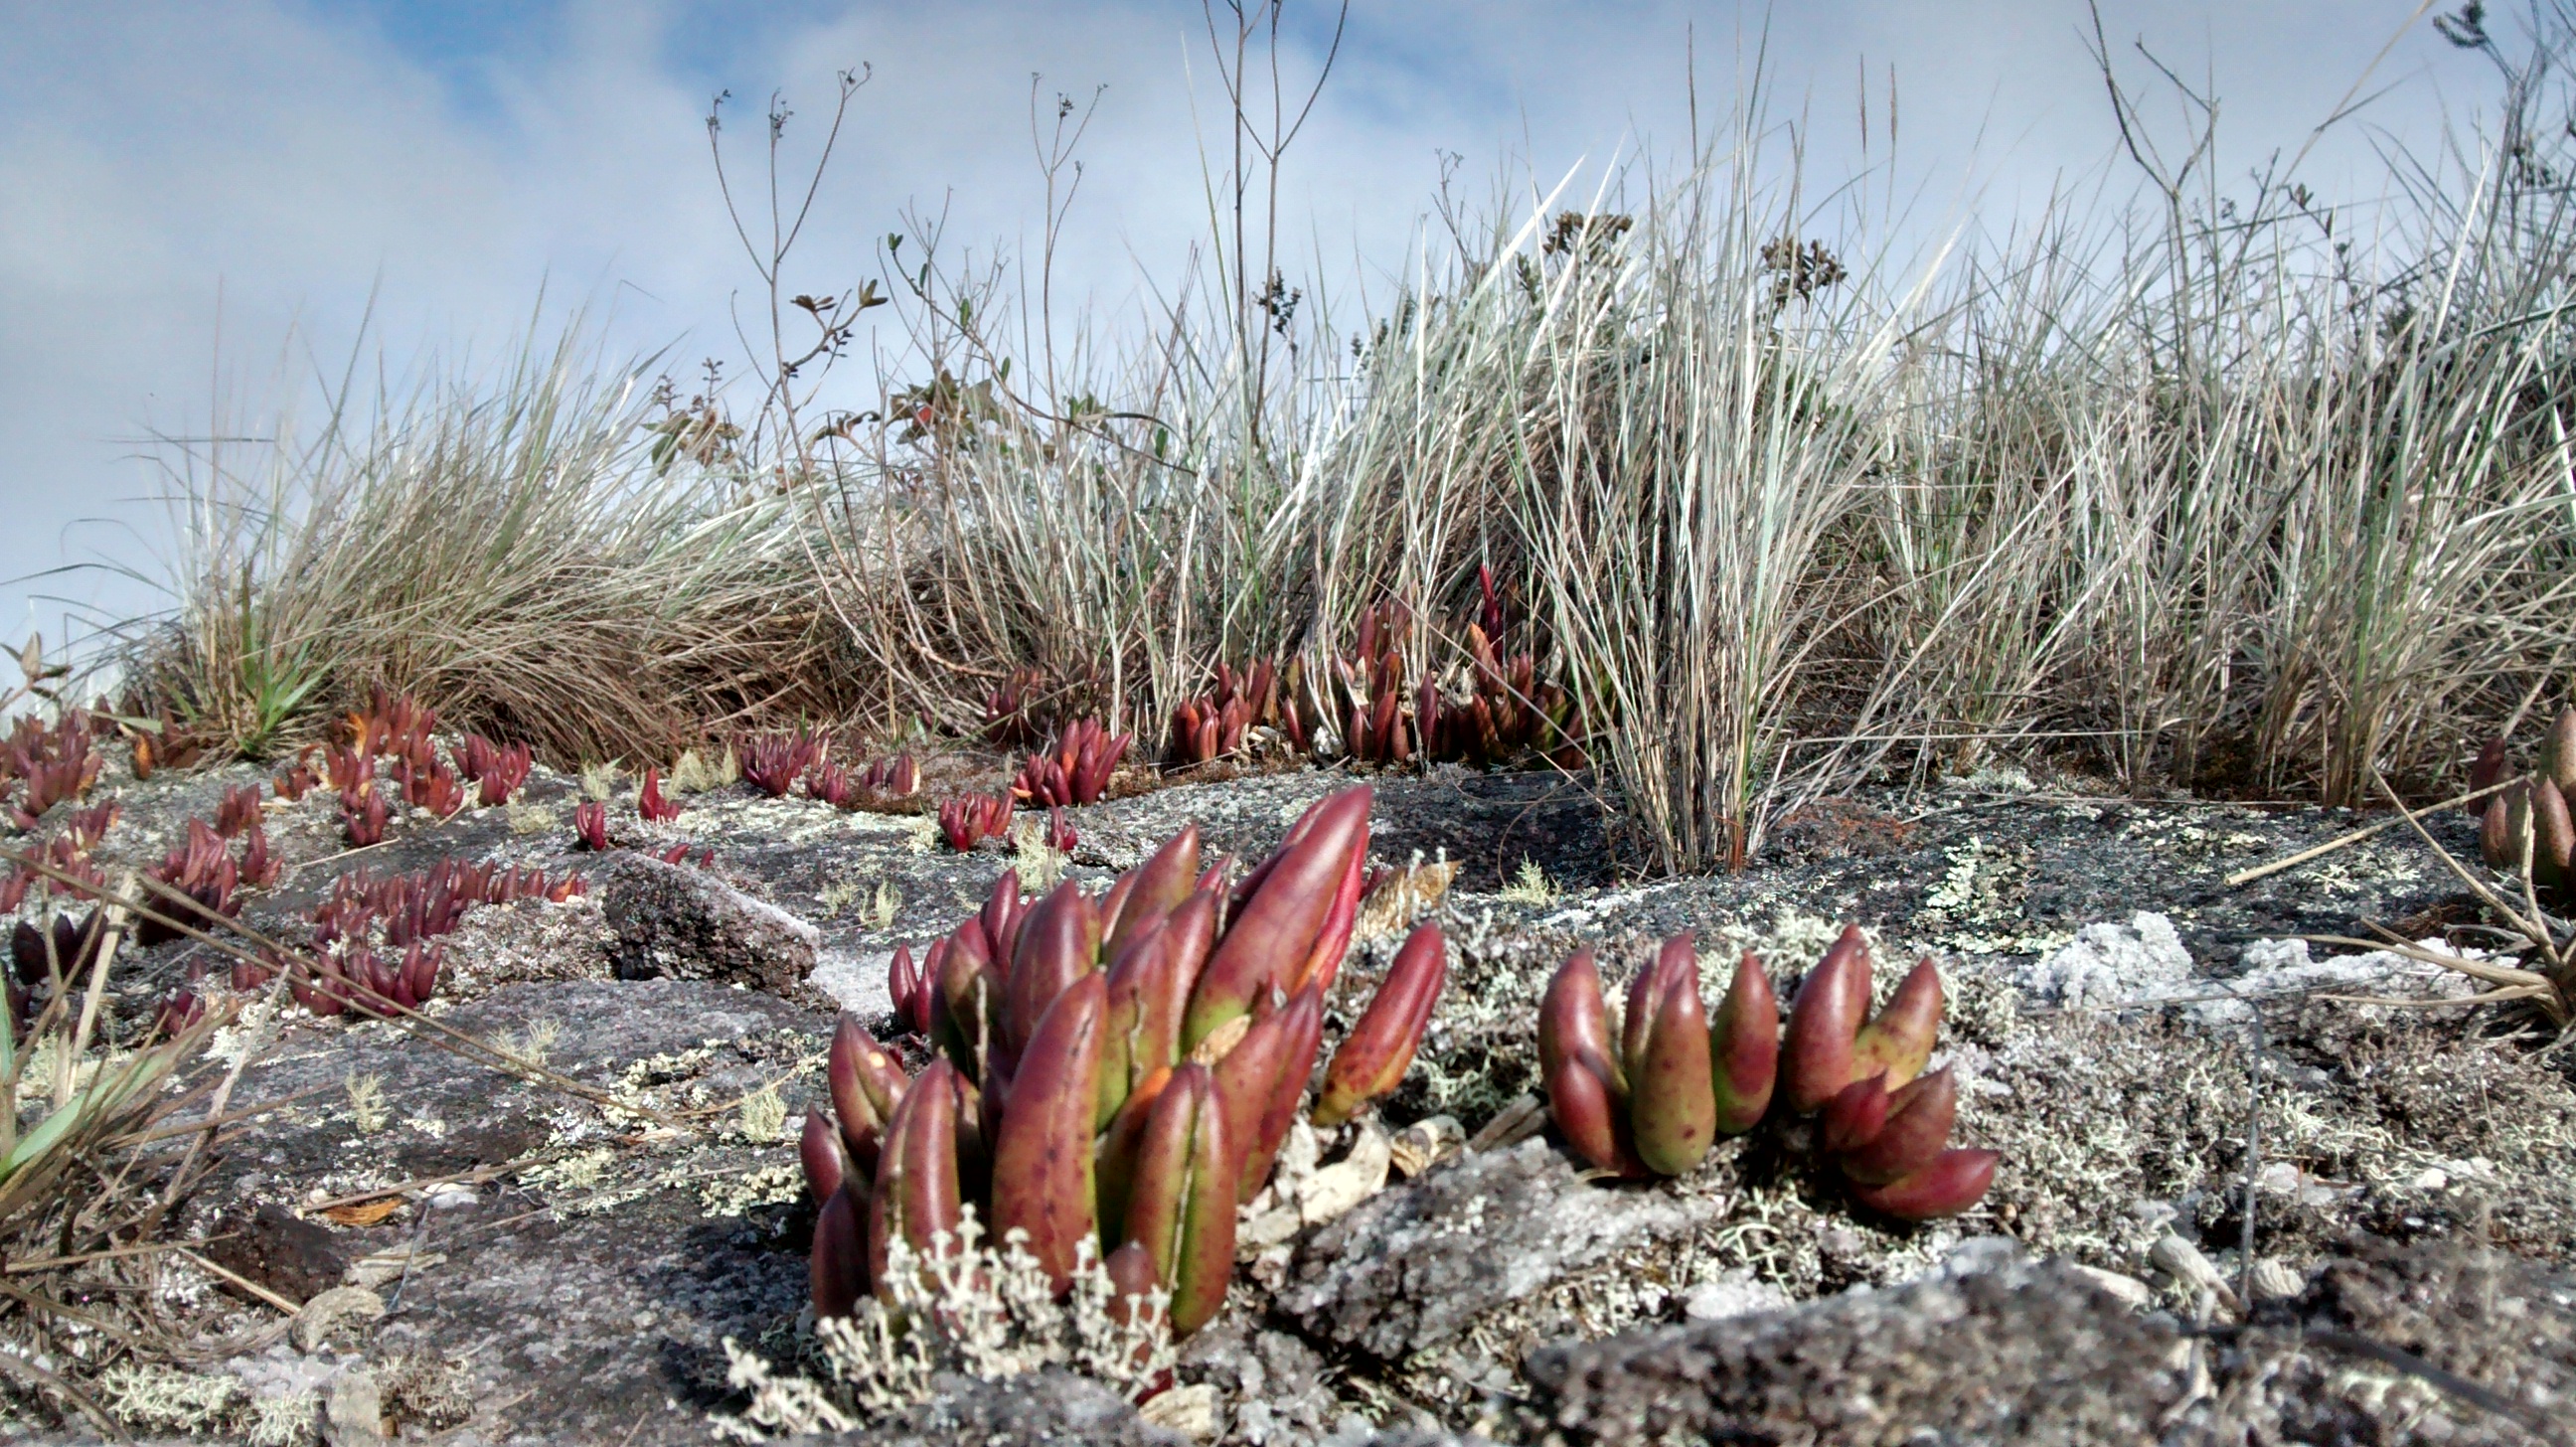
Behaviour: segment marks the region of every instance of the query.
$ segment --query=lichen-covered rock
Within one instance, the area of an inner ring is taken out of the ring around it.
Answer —
[[[369,1021],[309,1027],[244,1071],[235,1108],[286,1103],[243,1119],[179,1219],[179,1229],[228,1265],[239,1242],[273,1243],[263,1260],[301,1262],[299,1277],[273,1267],[259,1279],[302,1303],[349,1276],[369,1282],[391,1310],[362,1334],[337,1333],[336,1352],[358,1340],[380,1376],[388,1412],[415,1424],[429,1415],[391,1365],[398,1359],[452,1367],[484,1441],[631,1441],[639,1447],[708,1441],[706,1414],[725,1402],[723,1341],[791,1326],[808,1289],[793,1138],[733,1103],[783,1079],[782,1117],[819,1089],[819,1071],[795,1072],[825,1044],[830,1020],[759,992],[691,981],[560,980],[511,984],[437,1014],[443,1032]],[[465,1178],[435,1195],[380,1200],[392,1213],[293,1216],[290,1204],[456,1174]],[[506,1050],[547,1073],[530,1079],[456,1046],[461,1038]],[[230,1331],[276,1321],[273,1309],[253,1303],[219,1323]],[[350,1106],[353,1082],[382,1100],[371,1121]],[[292,1226],[244,1236],[237,1225],[265,1218]]]
[[[2532,1260],[2448,1239],[2403,1245],[2364,1238],[2346,1244],[2297,1298],[2262,1309],[2252,1325],[2191,1336],[2163,1313],[2138,1313],[2062,1260],[2034,1263],[2006,1249],[1963,1251],[1943,1270],[1899,1289],[1852,1293],[1792,1309],[1538,1350],[1524,1366],[1529,1389],[1510,1423],[1519,1439],[1564,1444],[1699,1441],[2034,1444],[2307,1442],[2497,1444],[2549,1440],[2576,1385],[2576,1284]]]
[[[1631,1247],[1682,1237],[1696,1228],[1703,1212],[1693,1199],[1662,1186],[1602,1187],[1589,1182],[1543,1137],[1507,1149],[1466,1156],[1383,1193],[1303,1240],[1277,1305],[1309,1334],[1389,1361],[1448,1343],[1487,1312]]]
[[[1177,1394],[1142,1416],[1059,1379],[955,1389],[869,1441],[1150,1440],[1158,1422],[1257,1447],[1465,1442],[1514,1401],[1570,1402],[1522,1374],[1533,1349],[1585,1339],[1642,1373],[1647,1332],[1690,1323],[1778,1374],[1782,1424],[1839,1409],[1836,1397],[1988,1360],[1929,1328],[1875,1356],[1854,1343],[1860,1315],[1939,1295],[2004,1373],[2041,1368],[2050,1320],[2073,1334],[2066,1362],[2154,1325],[2083,1302],[2053,1318],[1991,1282],[1910,1282],[1966,1235],[2004,1232],[2178,1304],[2147,1252],[2169,1230],[2203,1241],[2232,1280],[2251,1114],[2260,1124],[2258,1251],[2303,1298],[2201,1350],[2216,1391],[2289,1440],[2404,1441],[2420,1420],[2467,1441],[2512,1434],[2387,1363],[2315,1349],[2318,1330],[2381,1339],[2529,1402],[2560,1400],[2565,1339],[2557,1297],[2497,1269],[2339,1264],[2355,1227],[2406,1239],[2453,1234],[2560,1261],[2576,1251],[2576,1093],[2560,1063],[2480,1010],[2399,1010],[2289,997],[2268,1005],[2258,1052],[2215,993],[2459,994],[2461,980],[2251,942],[2388,925],[2413,937],[2466,917],[2456,881],[2413,835],[2393,833],[2237,889],[2226,875],[2348,829],[2339,813],[2066,797],[1968,797],[1923,814],[1920,799],[1874,790],[1821,811],[1802,847],[1768,847],[1740,874],[1627,881],[1583,780],[1446,770],[1378,776],[1371,864],[1391,869],[1443,856],[1458,867],[1436,912],[1453,945],[1452,980],[1387,1124],[1450,1115],[1472,1135],[1531,1091],[1536,994],[1570,949],[1595,946],[1615,986],[1671,932],[1695,931],[1712,969],[1752,947],[1788,989],[1847,919],[1871,928],[1890,987],[1919,949],[1938,957],[1952,1002],[1941,1045],[1961,1084],[1960,1141],[2004,1150],[2007,1166],[1979,1212],[1920,1229],[1865,1217],[1774,1133],[1724,1145],[1684,1181],[1593,1184],[1541,1140],[1449,1162],[1275,1245],[1242,1273],[1227,1313],[1188,1345]],[[811,1223],[791,1127],[817,1095],[834,1000],[883,1029],[886,953],[952,928],[1005,870],[1067,867],[1022,845],[949,852],[926,823],[729,788],[691,795],[679,821],[645,827],[614,805],[629,843],[715,845],[713,870],[568,851],[576,781],[540,770],[518,808],[403,818],[364,865],[379,876],[455,859],[587,875],[587,899],[475,909],[448,942],[449,977],[421,1023],[314,1019],[272,998],[219,1037],[217,1064],[250,1051],[219,1154],[175,1221],[183,1237],[219,1237],[266,1209],[309,1228],[299,1302],[345,1279],[382,1294],[389,1314],[315,1352],[229,1364],[262,1402],[294,1397],[316,1418],[341,1368],[367,1371],[404,1439],[473,1417],[457,1440],[695,1442],[741,1402],[725,1383],[728,1338],[783,1365],[799,1357]],[[1257,859],[1343,774],[1218,772],[1067,813],[1084,837],[1066,874],[1092,888],[1194,818],[1214,851]],[[244,922],[294,941],[347,863],[335,799],[320,790],[269,817],[288,880],[248,896]],[[99,855],[111,869],[152,861],[244,771],[108,784],[129,806]],[[253,1340],[279,1319],[181,1260],[169,1263],[166,1307],[202,1340]],[[2137,982],[2095,996],[2074,974],[2036,1011],[2021,981],[2076,940],[2154,948]],[[127,1033],[202,959],[183,943],[121,953],[115,1008]],[[1391,939],[1362,930],[1333,1008],[1336,1039],[1384,966]],[[957,787],[994,788],[1013,760],[950,760]],[[2175,1441],[2214,1440],[2205,1402],[2161,1430]],[[2474,845],[2473,820],[2426,820],[2458,852]],[[446,1385],[414,1391],[409,1362]]]
[[[2477,1444],[2558,1440],[2576,1387],[2576,1282],[2531,1259],[2453,1239],[2401,1246],[2364,1238],[2324,1265],[2299,1299],[2238,1338],[2219,1364],[2223,1381],[2243,1384],[2229,1395],[2242,1418],[2278,1423],[2273,1440],[2355,1442],[2410,1441]],[[2446,1372],[2456,1380],[2446,1387],[2431,1375]]]
[[[1215,1387],[1220,1400],[1236,1404],[1226,1427],[1231,1437],[1252,1443],[1309,1442],[1331,1437],[1349,1411],[1331,1389],[1331,1368],[1314,1346],[1295,1334],[1266,1327],[1254,1312],[1227,1312],[1187,1341],[1181,1356],[1182,1378]]]
[[[782,994],[802,984],[813,969],[821,935],[815,927],[784,910],[748,896],[705,871],[626,853],[605,868],[605,915],[615,937],[610,949],[613,971],[620,980],[667,978],[717,981]]]
[[[1934,1276],[1900,1289],[1850,1294],[1794,1311],[1738,1316],[1699,1325],[1538,1351],[1527,1361],[1529,1435],[1570,1444],[1688,1441],[2041,1444],[2153,1442],[2166,1416],[2190,1392],[2187,1366],[2173,1349],[2182,1341],[2169,1319],[2136,1315],[2071,1269],[2014,1260],[1989,1270]]]

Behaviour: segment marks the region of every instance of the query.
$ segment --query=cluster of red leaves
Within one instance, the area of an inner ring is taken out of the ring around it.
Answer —
[[[1333,660],[1333,671],[1340,688],[1345,750],[1356,761],[1381,765],[1402,764],[1416,757],[1496,766],[1533,752],[1562,768],[1583,764],[1586,729],[1578,702],[1558,683],[1540,680],[1535,649],[1506,647],[1507,614],[1489,567],[1479,575],[1481,598],[1477,618],[1463,627],[1463,668],[1412,674],[1397,639],[1412,630],[1410,613],[1397,603],[1386,602],[1362,614],[1353,653]]]
[[[1019,668],[1012,671],[1003,683],[988,693],[984,708],[983,732],[989,742],[1005,748],[1025,746],[1040,737],[1041,727],[1036,711],[1046,685],[1043,673],[1036,668]]]
[[[681,811],[680,804],[664,795],[658,769],[648,767],[638,798],[638,815],[647,823],[667,823],[677,818]]]
[[[277,773],[271,780],[272,791],[277,797],[290,802],[299,802],[305,794],[321,781],[311,765],[318,746],[308,744],[300,750],[294,763]]]
[[[823,755],[823,741],[808,731],[773,733],[749,736],[738,745],[737,752],[743,777],[772,798],[785,796],[804,773]]]
[[[1216,667],[1212,691],[1184,702],[1173,712],[1167,753],[1172,762],[1184,765],[1201,765],[1238,754],[1244,749],[1248,729],[1256,724],[1280,728],[1300,753],[1307,749],[1305,723],[1295,708],[1280,709],[1279,671],[1271,660],[1263,659],[1241,673],[1221,661]]]
[[[67,912],[55,914],[48,928],[23,920],[15,924],[10,943],[12,970],[6,993],[12,1023],[23,1041],[37,1001],[64,999],[95,961],[104,930],[104,911],[93,909],[77,924]]]
[[[318,1016],[336,1016],[353,1009],[362,1015],[383,1016],[414,1010],[434,994],[443,970],[443,946],[416,940],[398,956],[361,944],[317,956],[310,972],[298,971],[290,976],[290,987],[300,1004]]]
[[[214,929],[238,914],[237,890],[244,882],[260,888],[275,884],[279,870],[253,808],[254,821],[241,827],[242,849],[238,860],[230,853],[225,835],[198,818],[188,821],[185,842],[171,849],[160,863],[146,870],[146,876],[176,894],[151,891],[144,903],[154,913],[137,920],[136,942],[147,947],[182,937],[181,925],[201,931]]]
[[[938,811],[940,831],[950,847],[961,852],[971,851],[982,839],[1007,833],[1012,807],[1012,796],[1007,792],[994,795],[968,795],[944,801]]]
[[[850,810],[909,797],[918,790],[920,778],[919,765],[909,753],[876,759],[863,767],[843,767],[826,757],[817,759],[804,777],[807,795],[839,809]]]
[[[69,883],[23,865],[0,876],[0,911],[14,911],[22,906],[31,891],[77,899],[94,899],[106,883],[105,873],[89,856],[89,847],[77,830],[67,830],[45,840],[32,851],[31,859],[78,882]],[[106,812],[112,820],[115,806],[111,802],[84,813]]]
[[[389,760],[392,779],[406,805],[444,818],[458,813],[470,803],[466,783],[476,784],[470,802],[485,808],[502,806],[524,785],[533,768],[533,750],[528,744],[501,745],[478,733],[467,733],[445,759],[432,738],[438,716],[408,694],[389,696],[379,686],[366,709],[349,714],[344,721],[345,740],[324,753],[325,776],[338,793],[348,841],[359,848],[382,842],[391,810],[377,779],[378,759]],[[309,765],[310,750],[274,781],[277,794],[294,800],[317,781]]]
[[[458,771],[467,779],[478,784],[477,803],[486,808],[503,805],[524,785],[533,767],[533,749],[526,743],[505,746],[497,745],[479,733],[469,733],[463,739],[457,754]]]
[[[436,756],[432,738],[438,715],[408,693],[391,695],[379,684],[372,691],[367,708],[347,714],[342,722],[351,750],[368,758],[387,756],[397,759],[426,760]]]
[[[336,1015],[353,1008],[370,1015],[415,1008],[435,991],[441,964],[439,947],[430,941],[454,930],[472,906],[535,898],[561,902],[586,891],[577,873],[551,878],[541,869],[462,863],[449,859],[412,874],[373,878],[362,868],[336,880],[328,897],[312,911],[314,954],[312,965],[291,967],[290,986],[301,1003],[318,1015]]]
[[[260,828],[263,821],[262,795],[257,784],[227,790],[220,801],[213,823],[214,832],[226,838],[237,837],[246,830]]]
[[[1099,719],[1087,717],[1071,723],[1042,751],[1026,759],[1010,791],[1017,800],[1043,807],[1097,803],[1133,738],[1127,734],[1110,735]]]
[[[22,830],[31,830],[54,805],[81,798],[96,781],[102,760],[92,747],[95,735],[89,713],[77,708],[68,710],[50,727],[32,716],[21,716],[6,741],[0,743],[0,797],[16,792],[8,806],[10,817]]]

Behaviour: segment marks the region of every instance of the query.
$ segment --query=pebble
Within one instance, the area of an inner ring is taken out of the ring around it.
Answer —
[[[2153,1304],[2154,1290],[2145,1282],[2129,1275],[2074,1262],[2071,1269],[2106,1293],[2133,1309],[2144,1310]]]
[[[341,1326],[348,1323],[370,1323],[384,1316],[387,1308],[382,1298],[365,1287],[341,1286],[322,1291],[307,1302],[292,1322],[291,1333],[296,1346],[307,1353],[316,1350]]]
[[[2295,1269],[2274,1257],[2257,1257],[2251,1272],[2251,1288],[2256,1300],[2275,1300],[2292,1298],[2301,1294],[2305,1287],[2304,1277]]]

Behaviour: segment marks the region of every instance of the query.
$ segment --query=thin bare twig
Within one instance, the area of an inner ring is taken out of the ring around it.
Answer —
[[[2400,817],[2378,822],[2289,856],[2231,874],[2223,881],[2226,887],[2235,888],[2354,845],[2413,820],[2399,804]],[[2431,806],[2425,812],[2433,812],[2454,807],[2487,796],[2521,781],[2517,779],[2503,781],[2461,794]]]

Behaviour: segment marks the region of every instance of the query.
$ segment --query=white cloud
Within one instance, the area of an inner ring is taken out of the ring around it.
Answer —
[[[268,396],[290,326],[300,322],[316,356],[342,356],[375,294],[376,333],[397,363],[430,348],[494,348],[523,323],[542,282],[560,307],[591,299],[615,311],[619,344],[647,349],[687,332],[684,357],[730,349],[724,298],[749,278],[714,196],[699,122],[714,84],[732,85],[727,141],[748,168],[773,85],[797,106],[791,148],[817,134],[837,66],[872,63],[793,284],[828,289],[867,269],[867,249],[908,203],[948,212],[951,243],[1019,248],[1035,235],[1040,197],[1028,122],[1030,74],[1079,98],[1106,84],[1059,266],[1064,288],[1115,312],[1138,305],[1137,265],[1166,281],[1206,230],[1199,145],[1223,120],[1197,7],[1179,0],[847,6],[822,18],[582,0],[561,10],[532,54],[426,56],[400,47],[361,16],[288,0],[69,7],[0,2],[0,397],[0,493],[14,524],[0,535],[0,576],[29,572],[103,549],[138,562],[130,539],[65,527],[86,516],[149,522],[152,513],[117,503],[154,485],[122,438],[205,425],[220,360],[236,397]],[[1547,179],[1651,141],[1670,154],[1687,138],[1686,36],[1695,44],[1702,120],[1731,106],[1762,11],[1725,5],[1414,1],[1358,5],[1337,70],[1284,178],[1286,253],[1399,272],[1448,150],[1465,156],[1460,187],[1477,199],[1508,156]],[[1877,121],[1891,61],[1902,85],[1902,153],[1931,213],[1955,214],[1972,175],[1990,208],[2033,204],[2059,173],[2101,172],[2113,138],[2078,28],[2085,7],[2060,0],[1885,1],[1781,7],[1770,20],[1773,115],[1803,118],[1817,173],[1837,176],[1860,157],[1855,94],[1864,65]],[[2293,150],[2415,8],[2408,0],[2283,0],[2262,6],[2113,0],[2105,6],[2115,47],[2137,34],[2225,98],[2231,176],[2273,149]],[[2417,26],[2380,72],[2405,87],[2372,113],[2420,139],[2443,96],[2481,94],[2480,64],[2449,51]],[[2375,174],[2357,129],[2320,151],[2327,188]],[[55,589],[126,608],[149,600],[96,577]],[[1320,32],[1309,15],[1293,27],[1293,73],[1311,74]],[[24,587],[0,589],[0,635],[25,625]]]

